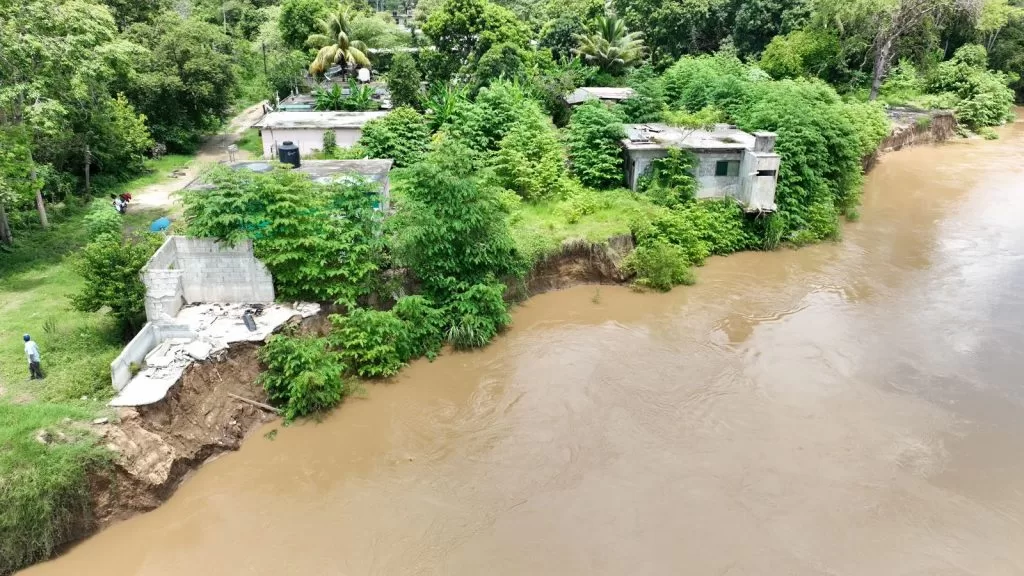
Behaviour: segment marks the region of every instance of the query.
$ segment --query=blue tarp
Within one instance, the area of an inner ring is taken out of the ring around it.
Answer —
[[[151,232],[161,232],[165,230],[170,227],[171,223],[170,219],[166,217],[161,217],[153,222],[150,227]]]

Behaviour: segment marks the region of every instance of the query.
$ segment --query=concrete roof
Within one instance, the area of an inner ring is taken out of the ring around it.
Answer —
[[[625,87],[582,87],[577,89],[564,98],[567,104],[574,105],[593,99],[602,100],[609,100],[618,101],[627,99],[633,96],[634,92],[631,88]]]
[[[267,114],[254,126],[258,128],[283,129],[317,129],[321,130],[331,128],[360,128],[368,121],[385,116],[389,112],[383,111],[353,112],[335,111],[324,112],[312,111],[279,111]]]
[[[302,160],[299,168],[293,169],[297,172],[309,175],[311,179],[323,183],[328,183],[332,181],[342,180],[347,176],[354,174],[360,175],[372,181],[379,182],[386,178],[393,165],[393,159],[359,159],[357,160]],[[273,165],[269,162],[263,161],[247,161],[230,164],[235,169],[245,169],[257,172],[267,172],[273,169]]]
[[[621,143],[629,150],[657,150],[671,148],[685,148],[694,150],[717,151],[753,149],[755,144],[755,136],[729,125],[718,125],[712,130],[682,128],[659,123],[631,124],[625,125],[627,136]]]

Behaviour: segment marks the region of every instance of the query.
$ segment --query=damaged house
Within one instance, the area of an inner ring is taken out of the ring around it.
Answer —
[[[717,125],[710,130],[682,128],[658,123],[625,125],[627,136],[622,142],[625,156],[625,170],[627,185],[636,191],[642,177],[650,170],[653,161],[668,155],[669,149],[680,149],[692,152],[696,158],[695,177],[698,183],[697,198],[734,198],[742,204],[748,212],[772,212],[776,209],[775,194],[781,158],[774,150],[776,134],[768,132],[747,133],[730,125]]]

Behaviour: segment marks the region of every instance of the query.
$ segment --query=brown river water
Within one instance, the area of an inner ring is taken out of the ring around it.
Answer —
[[[842,243],[716,258],[699,271],[699,285],[665,294],[636,294],[625,288],[585,286],[533,298],[514,312],[514,328],[481,353],[448,353],[432,363],[417,362],[389,384],[369,385],[367,398],[348,401],[323,422],[281,428],[273,441],[255,434],[241,449],[204,466],[161,508],[112,527],[24,575],[143,576],[229,574],[264,575],[548,575],[1024,575],[1024,123],[1016,123],[996,142],[964,141],[891,153],[867,178],[861,222],[846,226]]]

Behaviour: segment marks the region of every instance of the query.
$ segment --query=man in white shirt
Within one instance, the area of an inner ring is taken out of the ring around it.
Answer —
[[[24,347],[30,370],[30,379],[43,379],[44,377],[41,369],[39,348],[35,342],[31,340],[30,335],[26,334],[23,337],[25,343]]]

